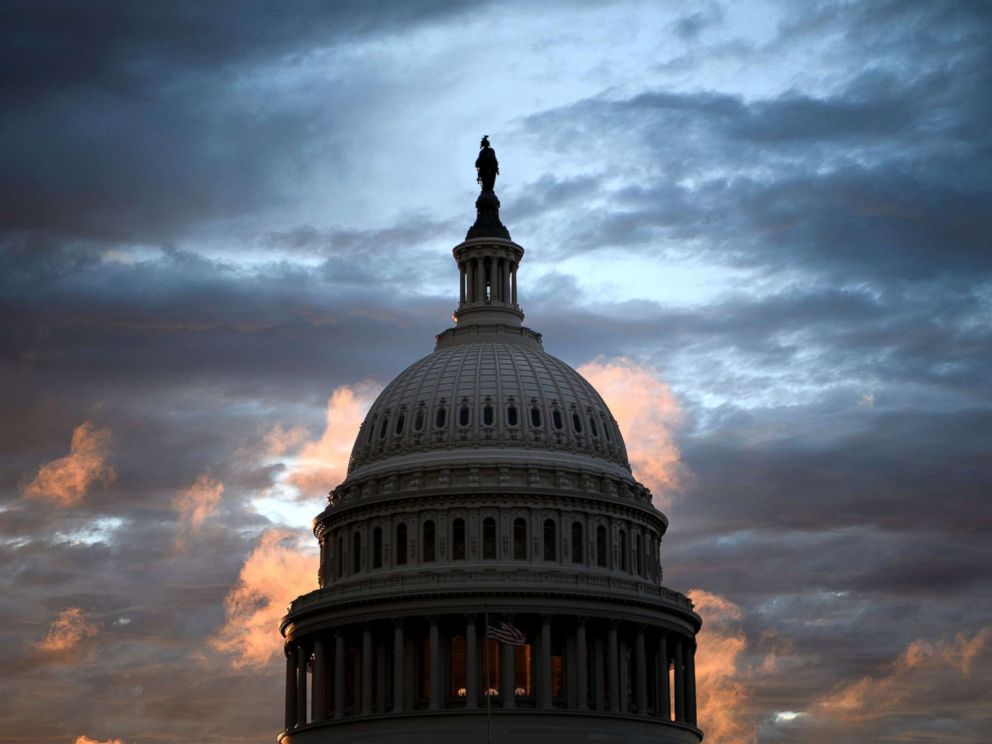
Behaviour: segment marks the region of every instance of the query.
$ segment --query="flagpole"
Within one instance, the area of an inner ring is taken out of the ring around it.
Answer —
[[[484,622],[485,626],[484,641],[484,659],[486,667],[486,688],[485,692],[487,704],[487,744],[492,744],[492,740],[491,693],[491,666],[489,658],[489,646],[488,642],[489,638],[488,606],[484,604]]]

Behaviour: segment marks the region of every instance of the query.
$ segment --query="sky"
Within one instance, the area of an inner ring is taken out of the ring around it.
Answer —
[[[709,742],[985,742],[992,739],[992,255],[992,6],[985,2],[403,2],[265,3],[3,2],[0,6],[0,612],[0,742],[132,744],[272,742],[281,727],[283,673],[277,622],[289,599],[316,586],[315,543],[308,524],[340,479],[362,415],[384,384],[429,351],[457,303],[457,271],[449,253],[473,220],[478,139],[488,133],[499,156],[503,222],[527,252],[518,277],[526,324],[544,334],[545,350],[577,368],[603,392],[624,430],[636,476],[651,487],[672,523],[661,547],[666,586],[691,594],[705,623],[699,639],[700,721]]]

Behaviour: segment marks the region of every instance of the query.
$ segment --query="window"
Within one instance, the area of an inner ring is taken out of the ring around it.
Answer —
[[[341,578],[343,574],[344,552],[344,537],[339,535],[337,540],[336,553],[336,561],[335,559],[336,566],[335,571],[337,578]]]
[[[548,519],[544,521],[543,530],[543,536],[544,540],[543,549],[543,556],[545,561],[557,561],[556,525],[553,519]]]
[[[431,519],[423,523],[423,562],[434,562],[436,559],[436,531],[435,524]]]
[[[483,424],[487,426],[492,426],[494,419],[494,408],[490,405],[486,405],[483,410]]]
[[[571,559],[573,563],[580,564],[584,563],[583,526],[581,522],[573,521],[571,528]]]
[[[604,419],[603,424],[604,436],[607,442],[612,442],[611,427],[609,422]]]
[[[423,429],[424,423],[424,411],[422,408],[417,410],[414,421],[414,430],[419,432]]]
[[[510,426],[518,426],[518,411],[516,406],[510,405],[507,410],[507,424]]]
[[[375,426],[374,420],[369,422],[368,421],[367,440],[367,444],[371,444],[374,438]]]
[[[538,428],[541,427],[541,411],[537,406],[533,406],[530,411],[531,421],[531,425]]]
[[[382,541],[382,529],[379,527],[374,527],[372,535],[373,565],[373,569],[377,569],[382,567],[383,546]]]
[[[465,521],[459,518],[454,520],[452,528],[452,560],[465,560]]]
[[[573,428],[576,433],[582,433],[582,424],[580,414],[576,411],[572,411],[572,420]]]
[[[396,435],[402,434],[404,426],[405,420],[405,414],[401,412],[398,416],[396,421],[395,430],[394,430]]]
[[[396,565],[405,565],[407,561],[407,525],[401,522],[396,528],[396,541],[394,550]]]
[[[380,440],[385,438],[387,430],[389,417],[388,416],[384,416],[381,422],[378,435]]]
[[[454,698],[465,698],[467,694],[466,663],[466,640],[464,635],[455,635],[450,638],[449,647],[449,671],[448,675],[449,683],[448,696]]]
[[[514,560],[527,560],[527,526],[526,521],[522,518],[518,518],[514,520],[513,530],[514,550]]]
[[[483,559],[488,560],[495,560],[497,556],[496,523],[496,519],[489,517],[483,521]]]
[[[634,558],[635,562],[635,571],[639,576],[643,576],[642,544],[642,536],[637,533],[635,541],[635,554]]]
[[[618,533],[618,546],[620,570],[624,571],[628,571],[627,542],[627,538],[624,530],[620,529]]]
[[[435,422],[435,427],[439,429],[445,428],[446,420],[446,409],[443,407],[439,407],[436,413]]]
[[[530,697],[533,693],[532,689],[533,671],[533,646],[530,642],[524,645],[513,647],[514,659],[514,677],[515,693],[517,697]]]
[[[360,532],[357,531],[353,533],[352,544],[352,563],[351,567],[352,573],[357,573],[361,567],[361,559],[362,537]]]
[[[599,437],[598,428],[594,417],[591,413],[588,418],[591,434],[595,437]]]
[[[553,425],[556,430],[561,430],[563,427],[563,419],[560,411],[556,407],[552,412]]]
[[[470,420],[470,410],[467,404],[463,404],[460,408],[459,413],[459,427],[468,427]]]
[[[601,567],[608,567],[607,540],[607,532],[605,526],[599,525],[596,532],[597,558],[597,564]]]

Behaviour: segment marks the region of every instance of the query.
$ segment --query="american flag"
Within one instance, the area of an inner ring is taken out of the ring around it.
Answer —
[[[507,644],[517,646],[522,646],[526,644],[526,638],[525,634],[509,622],[503,621],[498,626],[488,625],[487,628],[486,636]]]

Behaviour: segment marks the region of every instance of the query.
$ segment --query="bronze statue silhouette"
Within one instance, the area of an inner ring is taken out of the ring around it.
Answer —
[[[496,177],[499,173],[498,161],[496,155],[495,150],[491,148],[488,138],[488,135],[484,135],[480,143],[480,152],[476,161],[475,166],[477,170],[477,181],[482,187],[482,192],[489,192],[493,191]]]

